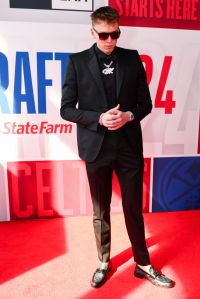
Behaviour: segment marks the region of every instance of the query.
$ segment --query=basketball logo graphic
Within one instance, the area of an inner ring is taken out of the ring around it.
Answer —
[[[200,157],[184,157],[182,158],[157,158],[154,160],[153,191],[152,211],[164,211],[187,210],[200,209]]]

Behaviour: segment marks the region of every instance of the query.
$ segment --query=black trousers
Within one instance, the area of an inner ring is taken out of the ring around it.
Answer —
[[[149,254],[146,246],[142,210],[143,171],[144,167],[143,155],[134,154],[126,139],[123,131],[107,132],[102,147],[102,148],[97,158],[94,162],[86,162],[86,167],[90,188],[93,205],[93,222],[98,254],[100,261],[106,262],[110,259],[111,237],[110,208],[112,192],[112,175],[114,170],[115,170],[121,189],[122,203],[126,226],[130,241],[132,245],[133,253],[135,262],[141,265],[146,265],[150,264]]]

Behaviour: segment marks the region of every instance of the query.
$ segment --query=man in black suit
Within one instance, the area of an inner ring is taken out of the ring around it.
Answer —
[[[62,96],[61,115],[63,119],[77,123],[77,139],[80,158],[86,161],[86,166],[93,206],[93,222],[100,264],[93,276],[91,283],[92,287],[99,287],[104,284],[111,269],[110,254],[111,233],[110,228],[110,208],[112,189],[112,175],[114,170],[119,180],[122,197],[122,202],[126,225],[133,251],[136,267],[134,273],[136,277],[147,279],[157,286],[172,287],[172,281],[158,272],[151,266],[148,252],[145,241],[144,226],[142,212],[142,200],[143,168],[144,164],[143,157],[142,137],[140,121],[151,112],[152,106],[150,95],[143,66],[137,51],[120,48],[115,45],[120,35],[118,11],[108,6],[98,9],[91,14],[92,24],[91,32],[96,42],[90,49],[71,55],[68,63]]]

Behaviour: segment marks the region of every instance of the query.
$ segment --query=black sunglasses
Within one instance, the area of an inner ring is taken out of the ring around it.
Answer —
[[[93,30],[98,34],[100,40],[104,40],[108,39],[109,35],[112,39],[118,39],[120,36],[121,32],[119,28],[115,31],[111,32],[100,32],[100,33],[96,31],[94,27],[93,26]]]

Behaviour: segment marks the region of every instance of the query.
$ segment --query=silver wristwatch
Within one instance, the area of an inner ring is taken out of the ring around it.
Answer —
[[[130,116],[129,121],[133,121],[134,119],[134,115],[131,111],[127,111],[129,114],[129,118]]]

